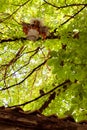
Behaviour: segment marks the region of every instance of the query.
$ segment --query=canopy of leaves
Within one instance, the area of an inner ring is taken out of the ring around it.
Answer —
[[[1,0],[0,3],[0,106],[11,107],[17,106],[21,106],[25,110],[34,110],[38,109],[46,115],[56,114],[60,117],[64,117],[68,115],[73,116],[76,121],[85,120],[87,119],[87,0]],[[37,18],[37,17],[41,18],[44,22],[50,29],[50,36],[45,40],[40,39],[34,42],[27,40],[25,35],[22,30],[21,22],[23,21],[29,23],[31,18]]]

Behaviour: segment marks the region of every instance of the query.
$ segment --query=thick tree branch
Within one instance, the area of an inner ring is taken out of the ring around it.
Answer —
[[[5,42],[10,42],[21,41],[19,40],[24,41],[28,40],[28,41],[30,40],[25,37],[21,37],[17,38],[16,37],[14,38],[2,39],[0,39],[0,44],[4,43]],[[51,33],[50,34],[47,38],[48,39],[60,39],[59,33],[58,35],[53,34],[55,33],[53,32]],[[37,41],[41,40],[41,39],[40,37]]]

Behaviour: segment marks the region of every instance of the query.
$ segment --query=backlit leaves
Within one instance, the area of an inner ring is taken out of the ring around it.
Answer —
[[[52,0],[54,1],[48,0],[27,0],[29,1],[23,0],[9,0],[4,1],[0,1],[0,105],[8,106],[21,106],[25,110],[32,110],[39,109],[43,106],[43,113],[47,115],[48,114],[56,114],[61,117],[68,115],[72,115],[76,121],[81,121],[79,120],[87,119],[87,100],[86,102],[87,96],[87,37],[87,4],[85,0],[74,0],[76,1],[70,0]],[[27,40],[25,35],[22,30],[21,22],[29,22],[32,17],[40,17],[44,22],[50,29],[50,36],[46,40],[38,39],[38,41],[34,42]],[[54,94],[54,98],[50,99],[50,98]],[[43,94],[40,93],[43,92]]]

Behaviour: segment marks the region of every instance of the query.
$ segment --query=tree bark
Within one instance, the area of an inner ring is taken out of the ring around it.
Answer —
[[[28,111],[30,112],[25,112],[20,108],[16,107],[18,108],[8,108],[0,107],[0,130],[87,130],[87,126],[86,122],[81,124],[77,123],[76,124],[74,120],[72,119],[74,118],[68,117],[63,119],[59,119],[58,117],[54,115],[50,116],[45,116],[40,113],[41,112],[37,110],[32,112]]]

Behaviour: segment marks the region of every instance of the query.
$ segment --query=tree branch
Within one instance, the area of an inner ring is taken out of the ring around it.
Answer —
[[[62,6],[57,6],[51,3],[46,1],[47,0],[44,0],[45,3],[49,5],[58,9],[69,8],[67,7],[79,6],[87,6],[87,4],[79,4],[81,3],[77,4],[69,4]]]
[[[23,40],[27,40],[27,39],[23,37],[17,38],[16,37],[14,38],[2,39],[0,39],[0,44],[6,42],[12,42],[20,40],[23,41]]]
[[[14,12],[2,20],[0,22],[1,23],[12,17],[19,9],[25,5],[30,1],[32,0],[27,0],[27,1],[20,5],[19,6]]]
[[[51,102],[51,101],[55,99],[56,93],[57,92],[53,92],[52,95],[51,93],[47,101],[45,101],[43,105],[39,108],[39,111],[42,113],[48,106]]]
[[[34,52],[29,58],[28,62],[19,68],[14,72],[7,76],[6,75],[6,79],[11,76],[15,74],[15,73],[19,71],[28,65],[29,65],[31,58],[33,58],[33,56],[35,56],[38,52],[40,48],[41,47],[38,47],[34,50],[28,51],[27,53],[31,53]],[[9,63],[4,65],[1,65],[0,68],[6,67],[7,64],[7,67]],[[22,53],[20,57],[22,57],[25,53],[23,55]],[[0,81],[0,83],[3,79],[3,77]],[[11,59],[11,61],[12,61],[12,60]]]
[[[59,26],[60,27],[67,23],[69,21],[81,12],[86,6],[82,7],[81,9],[68,19]]]
[[[11,88],[15,86],[17,86],[21,84],[28,78],[38,69],[45,64],[48,60],[48,59],[52,58],[50,57],[36,67],[26,76],[23,80],[17,83],[4,88],[0,89],[0,91],[1,91]]]
[[[30,40],[25,37],[18,37],[20,38],[13,37],[15,38],[2,39],[0,39],[0,44],[4,43],[5,42],[9,42],[20,41],[18,40],[24,41],[28,40],[28,41]],[[58,35],[53,34],[55,33],[53,32],[51,33],[50,34],[47,38],[48,39],[60,39],[59,33]],[[37,41],[42,40],[40,37]]]
[[[51,93],[57,89],[58,88],[67,84],[68,83],[70,83],[70,80],[65,80],[64,82],[58,85],[52,89],[45,93],[41,95],[36,98],[26,102],[18,105],[10,106],[9,108],[20,106],[24,106],[39,99]]]

